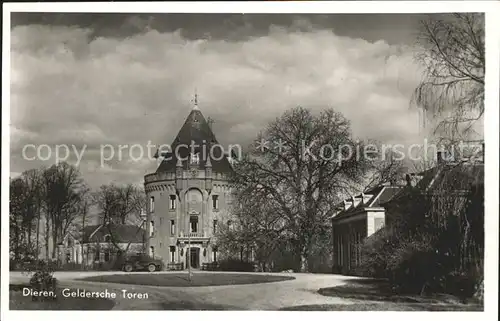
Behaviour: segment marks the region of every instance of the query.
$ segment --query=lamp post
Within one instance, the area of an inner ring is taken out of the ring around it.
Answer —
[[[187,254],[188,274],[188,279],[190,283],[192,279],[191,263],[190,261],[191,259],[191,222],[189,222],[188,235],[188,247]],[[188,163],[188,170],[189,172],[187,184],[189,190],[189,182],[190,176],[194,179],[197,175],[197,170],[195,167],[191,167],[191,161],[189,158]],[[188,216],[190,215],[189,210],[189,204],[187,207],[187,212]]]
[[[191,281],[192,276],[191,269],[191,265],[190,261],[191,257],[191,253],[190,248],[191,250],[191,244],[190,229],[188,231],[188,249],[187,253],[188,263],[187,261],[188,267],[188,279],[190,283]]]

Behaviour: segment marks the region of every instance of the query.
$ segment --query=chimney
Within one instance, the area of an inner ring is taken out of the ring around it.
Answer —
[[[407,186],[411,187],[412,185],[411,176],[410,174],[406,174],[405,179],[406,177],[406,182]]]
[[[438,164],[442,164],[444,162],[443,153],[445,152],[441,151],[438,151],[436,157],[437,155],[437,162]]]
[[[407,186],[415,187],[420,181],[423,177],[423,175],[418,175],[420,174],[411,173],[413,174],[406,174],[406,178]]]

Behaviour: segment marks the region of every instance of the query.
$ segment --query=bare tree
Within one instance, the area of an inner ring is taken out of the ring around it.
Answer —
[[[57,253],[57,248],[59,241],[62,241],[77,219],[81,214],[80,207],[86,188],[77,168],[67,163],[63,162],[52,166],[44,171],[43,175],[44,179],[44,200],[47,217],[46,218],[46,241],[48,241],[49,234],[51,234],[53,245],[52,257],[54,260]],[[50,221],[52,233],[49,233],[49,221]],[[46,245],[48,254],[48,243]]]
[[[93,201],[91,191],[88,186],[84,185],[81,190],[80,197],[80,202],[76,205],[78,206],[77,210],[79,213],[79,217],[74,224],[75,234],[79,236],[80,240],[80,244],[82,259],[82,268],[86,267],[85,266],[85,262],[88,261],[88,252],[86,259],[84,256],[84,238],[85,228],[91,219],[89,216],[90,209],[93,205]]]
[[[139,217],[141,210],[145,205],[145,194],[141,189],[131,184],[120,186],[113,184],[108,185],[102,185],[98,192],[94,193],[93,197],[95,204],[100,208],[100,218],[103,223],[127,224],[129,223],[134,224],[139,222]]]
[[[18,259],[20,255],[25,256],[29,255],[36,256],[39,248],[39,231],[41,211],[42,207],[41,204],[40,171],[33,169],[24,172],[10,183],[11,188],[10,193],[10,207],[11,227],[14,232],[14,236],[16,245],[15,255]],[[33,240],[33,233],[35,233],[35,240]]]
[[[9,236],[9,246],[12,257],[15,261],[19,261],[21,257],[21,245],[22,223],[24,211],[23,205],[24,201],[25,190],[26,188],[22,179],[20,178],[16,178],[10,182],[10,191],[9,214],[9,227],[10,231]]]
[[[364,185],[363,193],[374,187],[384,183],[389,183],[395,185],[402,181],[407,169],[403,161],[397,158],[392,151],[388,151],[385,156],[381,158],[376,160],[372,163],[372,167],[369,171],[369,174]]]
[[[432,117],[438,119],[435,129],[435,133],[448,144],[453,144],[459,140],[468,139],[468,135],[473,131],[473,125],[482,118],[484,111],[485,42],[484,19],[484,14],[478,13],[459,13],[450,18],[436,19],[432,17],[422,22],[418,42],[422,50],[416,54],[416,59],[424,69],[424,77],[414,92],[413,102]]]
[[[286,232],[282,222],[281,216],[271,208],[268,207],[269,202],[262,201],[261,197],[267,197],[260,194],[254,194],[249,190],[235,190],[235,201],[232,206],[231,225],[226,222],[222,222],[218,224],[216,236],[218,252],[228,257],[232,257],[243,249],[245,253],[255,253],[254,261],[258,263],[264,272],[268,269],[271,254],[285,241]]]
[[[279,215],[279,222],[297,259],[296,270],[307,271],[314,235],[329,227],[326,223],[333,212],[333,204],[339,201],[338,194],[350,188],[353,183],[360,184],[370,162],[363,151],[365,146],[351,136],[349,122],[340,114],[330,109],[315,116],[309,110],[299,107],[291,110],[269,124],[265,131],[258,138],[258,144],[236,165],[234,183],[239,195],[253,195],[266,204],[267,212]]]
[[[145,194],[143,190],[131,184],[120,186],[112,184],[108,185],[102,185],[98,191],[92,194],[94,202],[100,211],[99,216],[102,223],[110,236],[109,243],[116,251],[119,257],[128,252],[133,241],[130,239],[124,249],[120,244],[123,243],[120,235],[117,235],[116,226],[120,224],[128,224],[136,226],[136,235],[141,233],[144,223],[140,215],[146,201]]]

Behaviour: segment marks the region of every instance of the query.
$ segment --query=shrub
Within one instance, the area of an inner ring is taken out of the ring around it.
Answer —
[[[444,290],[445,292],[454,294],[458,296],[463,299],[469,298],[475,295],[477,286],[478,280],[477,276],[470,272],[466,273],[462,271],[453,271],[447,275],[444,280]]]
[[[360,264],[356,269],[355,273],[362,276],[384,278],[388,277],[387,264],[388,255],[392,250],[390,243],[390,238],[391,234],[389,230],[385,229],[381,229],[369,237],[365,239],[359,248],[361,253],[361,260]],[[340,274],[341,270],[339,270]]]
[[[36,267],[36,271],[30,271],[34,273],[33,274],[30,279],[30,285],[33,290],[38,291],[50,291],[55,292],[57,287],[57,279],[53,275],[54,268],[48,263],[44,261],[39,261]],[[54,300],[55,296],[44,297],[32,296],[33,300],[37,300],[38,298],[42,298],[42,300],[49,299]]]
[[[218,270],[223,271],[244,272],[254,272],[254,266],[255,266],[253,262],[231,259],[226,259],[228,260],[223,260],[218,262]]]

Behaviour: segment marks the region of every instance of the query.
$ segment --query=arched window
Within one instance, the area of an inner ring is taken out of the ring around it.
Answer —
[[[176,195],[170,195],[170,206],[169,206],[171,210],[176,209]]]
[[[219,195],[212,195],[212,209],[214,210],[218,210],[219,208]]]
[[[186,194],[186,201],[188,205],[188,208],[189,212],[193,211],[199,213],[201,213],[203,202],[203,196],[201,192],[197,189],[190,189]]]
[[[150,213],[153,213],[154,212],[154,208],[155,204],[154,201],[155,201],[153,196],[151,196],[150,199],[150,203],[149,210],[150,208]]]

